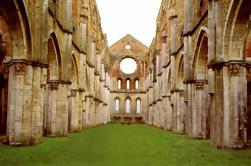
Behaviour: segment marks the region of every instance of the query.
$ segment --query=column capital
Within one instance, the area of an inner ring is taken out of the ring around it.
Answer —
[[[48,83],[51,90],[58,90],[59,85],[59,81],[57,80],[48,80],[47,83]]]
[[[195,83],[196,87],[196,90],[203,90],[204,88],[204,82],[197,82]]]
[[[14,63],[13,67],[14,66],[15,73],[18,75],[24,75],[25,73],[26,64],[22,63]]]
[[[240,64],[229,64],[228,70],[230,75],[231,76],[239,76],[241,66],[240,68]]]
[[[78,90],[79,89],[71,89],[71,95],[72,97],[76,97]]]

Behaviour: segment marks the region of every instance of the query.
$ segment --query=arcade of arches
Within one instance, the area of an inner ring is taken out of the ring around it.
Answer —
[[[12,146],[25,146],[39,144],[43,137],[67,136],[70,132],[79,132],[84,128],[106,124],[110,122],[133,123],[145,123],[178,133],[183,133],[192,138],[209,139],[214,147],[235,148],[242,148],[246,147],[251,136],[251,4],[249,0],[162,0],[157,20],[156,34],[149,48],[129,34],[108,48],[106,36],[102,31],[100,17],[96,2],[92,0],[38,0],[34,1],[14,0],[1,0],[0,5],[0,140]],[[129,58],[137,66],[130,72],[122,71],[121,62]]]

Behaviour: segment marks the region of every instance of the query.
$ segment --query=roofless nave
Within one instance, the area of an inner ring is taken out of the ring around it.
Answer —
[[[160,9],[157,21],[156,35],[150,47],[146,47],[131,35],[127,35],[108,49],[106,36],[101,29],[100,18],[95,0],[69,0],[65,1],[51,0],[24,1],[16,0],[2,0],[0,4],[0,59],[1,65],[0,76],[1,88],[0,135],[6,136],[5,142],[15,146],[35,145],[41,142],[43,136],[66,136],[71,132],[78,132],[83,128],[105,124],[112,121],[135,123],[145,123],[178,133],[184,133],[193,138],[210,139],[213,146],[231,148],[244,148],[251,137],[251,26],[251,3],[247,0],[163,0]],[[131,73],[123,72],[121,62],[126,58],[137,64],[135,68]]]

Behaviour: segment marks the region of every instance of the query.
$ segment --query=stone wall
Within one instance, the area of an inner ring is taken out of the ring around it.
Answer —
[[[250,15],[250,3],[245,0],[241,1],[231,0],[217,1],[195,0],[175,1],[163,0],[160,9],[157,21],[157,26],[156,35],[149,52],[148,63],[148,74],[146,78],[147,86],[147,123],[155,125],[175,132],[184,133],[193,138],[205,139],[209,138],[215,147],[242,148],[247,145],[247,139],[250,138],[250,110],[248,109],[250,102],[247,96],[249,86],[246,74],[249,69],[249,51]],[[162,115],[164,110],[158,105],[165,105],[164,121]],[[164,86],[160,86],[160,82],[164,82]],[[158,92],[164,92],[161,97]],[[159,57],[164,57],[161,62]]]
[[[43,136],[53,137],[58,136],[67,136],[69,132],[80,132],[82,128],[104,124],[110,122],[109,108],[110,84],[110,78],[108,74],[109,54],[106,37],[101,30],[101,22],[96,3],[95,1],[70,0],[62,1],[49,0],[27,1],[20,1],[12,0],[0,2],[1,11],[0,16],[1,29],[0,27],[1,41],[1,82],[7,82],[8,86],[1,87],[1,92],[3,91],[1,98],[1,114],[4,120],[2,125],[2,118],[0,128],[7,126],[7,131],[1,130],[0,134],[7,135],[7,143],[14,146],[19,146],[32,145],[40,143]]]
[[[67,136],[71,132],[80,132],[82,128],[98,126],[112,121],[133,122],[144,122],[177,133],[183,133],[194,139],[210,139],[213,146],[228,148],[241,148],[246,147],[251,135],[251,89],[250,85],[251,61],[251,8],[249,0],[163,0],[158,14],[156,35],[149,49],[129,34],[108,48],[106,36],[102,31],[100,17],[96,2],[92,0],[67,0],[63,1],[49,0],[26,1],[18,0],[0,1],[0,90],[1,94],[0,109],[0,134],[7,137],[5,142],[15,146],[35,145],[41,142],[43,137]],[[120,61],[127,57],[131,57],[136,61],[138,69],[133,74],[127,75],[119,70]],[[125,111],[125,99],[131,99],[131,113],[127,115]],[[140,102],[140,114],[135,113],[138,98]],[[127,78],[131,80],[130,89],[126,90],[125,86]],[[116,99],[120,99],[119,110],[116,113]],[[135,89],[135,80],[139,80],[139,88]],[[121,89],[117,88],[119,78],[121,82]],[[125,49],[127,45],[131,45],[129,49]]]

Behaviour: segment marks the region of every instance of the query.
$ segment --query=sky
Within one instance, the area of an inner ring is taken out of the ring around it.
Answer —
[[[156,27],[156,21],[158,13],[162,0],[96,0],[99,10],[103,32],[107,34],[108,43],[109,47],[127,34],[130,34],[147,46],[150,46],[152,40],[155,35]]]

